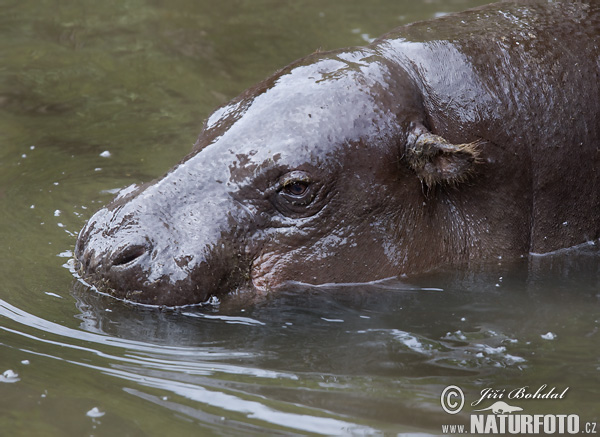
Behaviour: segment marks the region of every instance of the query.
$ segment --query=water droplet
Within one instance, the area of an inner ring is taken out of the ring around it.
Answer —
[[[97,407],[94,407],[86,413],[86,416],[93,418],[97,418],[101,417],[105,415],[105,412],[101,412]]]

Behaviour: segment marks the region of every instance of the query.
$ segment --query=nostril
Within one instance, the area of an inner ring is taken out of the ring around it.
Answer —
[[[128,246],[121,251],[117,253],[113,257],[112,266],[119,266],[127,264],[131,262],[145,254],[148,250],[147,246],[143,245],[132,245]]]

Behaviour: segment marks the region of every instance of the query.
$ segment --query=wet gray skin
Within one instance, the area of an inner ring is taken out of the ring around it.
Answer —
[[[562,4],[517,5],[506,3],[400,28],[367,47],[313,54],[290,65],[211,114],[191,154],[160,180],[124,191],[115,201],[95,214],[81,232],[75,250],[83,276],[114,296],[145,304],[176,305],[200,303],[238,288],[271,291],[290,280],[310,283],[361,282],[424,271],[448,263],[555,250],[600,237],[600,151],[600,92],[598,88],[600,57],[600,13],[598,5]]]

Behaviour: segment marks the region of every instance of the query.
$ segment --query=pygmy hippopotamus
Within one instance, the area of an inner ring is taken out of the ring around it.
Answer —
[[[425,271],[445,264],[542,253],[600,238],[600,4],[596,2],[504,2],[398,28],[367,46],[315,53],[290,64],[220,108],[207,119],[192,152],[160,179],[126,190],[89,220],[77,239],[75,255],[81,275],[115,297],[141,303],[171,306],[199,303],[234,290],[274,291],[288,280],[312,284],[362,282]]]

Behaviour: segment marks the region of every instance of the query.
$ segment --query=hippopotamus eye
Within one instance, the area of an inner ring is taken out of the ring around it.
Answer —
[[[296,170],[288,173],[281,177],[278,181],[275,188],[276,192],[273,202],[279,211],[287,215],[289,214],[293,215],[300,214],[301,216],[312,213],[307,207],[311,204],[317,195],[319,184],[316,184],[306,172]]]
[[[308,182],[302,181],[294,181],[283,187],[283,191],[284,190],[289,194],[295,196],[301,196],[308,190],[309,184]]]

